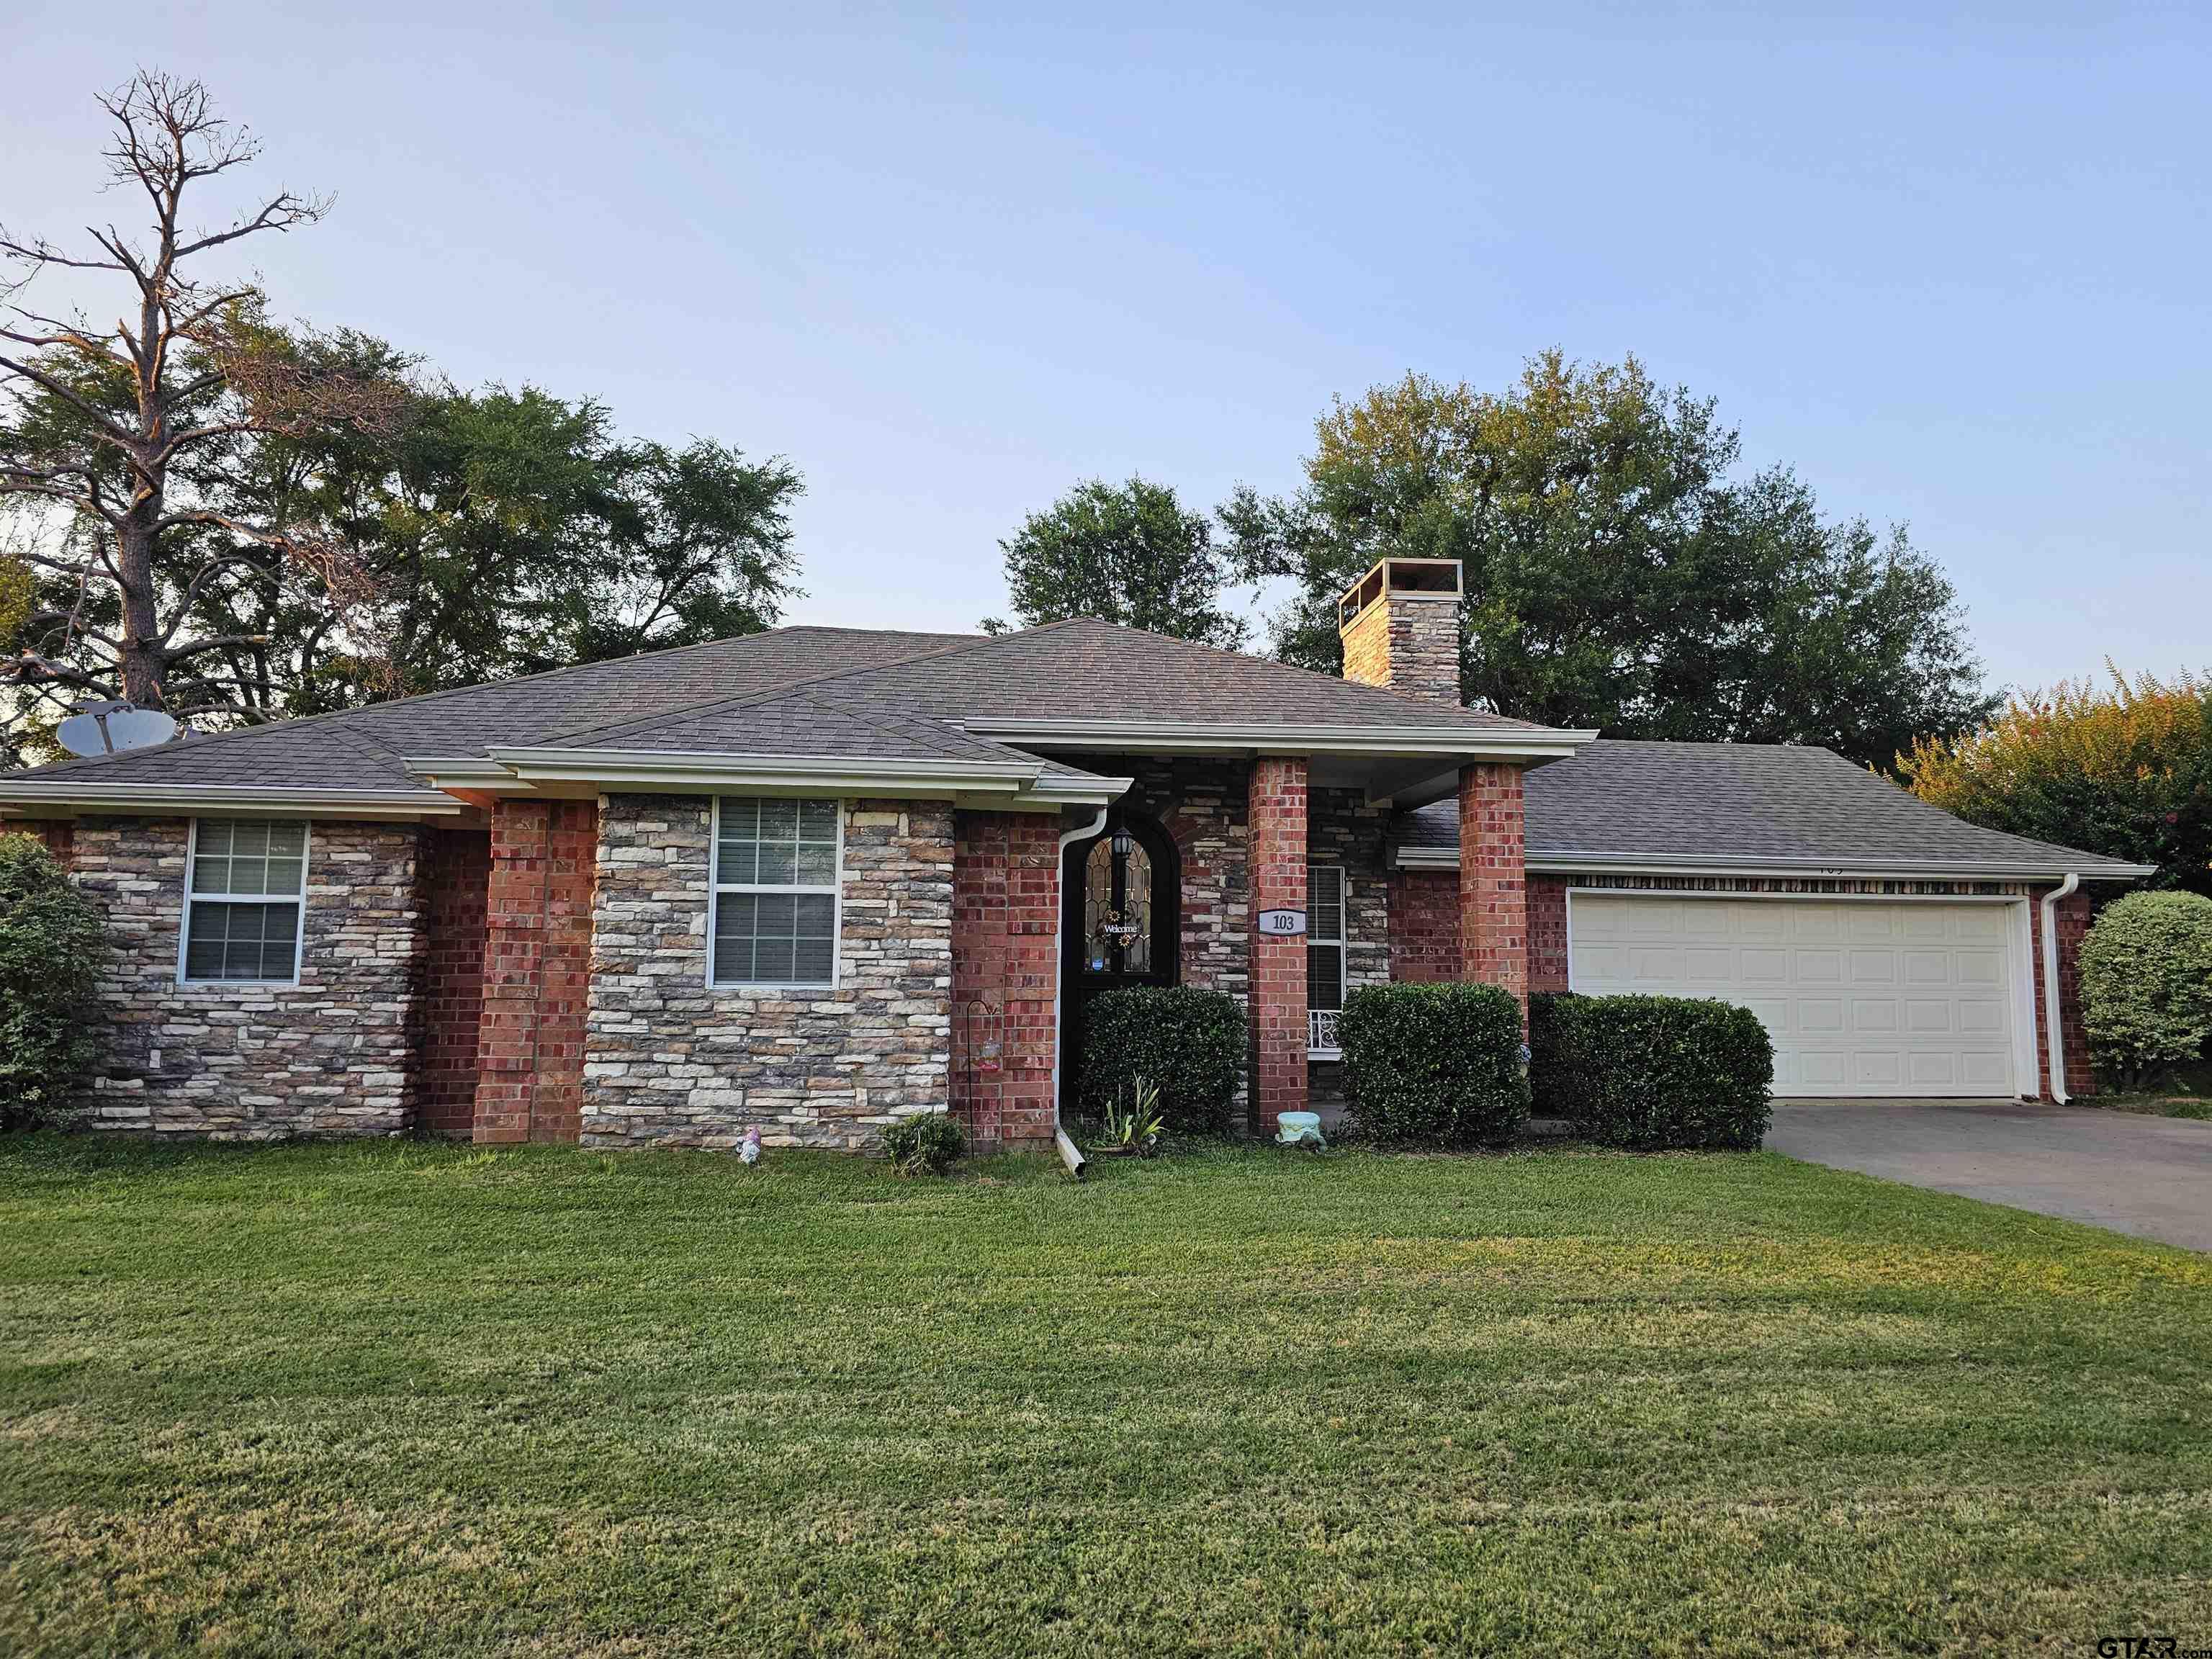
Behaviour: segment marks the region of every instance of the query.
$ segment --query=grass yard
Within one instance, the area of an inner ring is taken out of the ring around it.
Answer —
[[[2212,1647],[2212,1258],[1762,1155],[1638,1158],[1560,1150],[1462,1160],[1229,1151],[1148,1165],[1109,1164],[1085,1187],[1020,1164],[946,1182],[900,1182],[877,1162],[774,1153],[757,1171],[717,1156],[380,1146],[159,1149],[35,1138],[0,1144],[0,1648],[27,1653],[876,1654],[1844,1651],[2093,1652],[2098,1635],[2165,1632]]]

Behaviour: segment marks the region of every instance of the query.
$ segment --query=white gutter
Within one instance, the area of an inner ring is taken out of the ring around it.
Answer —
[[[1130,780],[1071,775],[1026,757],[997,760],[933,760],[690,751],[632,750],[534,746],[493,749],[487,757],[410,757],[408,769],[443,789],[526,791],[547,784],[688,793],[727,787],[800,793],[836,793],[988,799],[1000,807],[1054,808],[1064,804],[1102,805],[1127,792]]]
[[[2058,954],[2055,925],[2057,903],[2079,889],[2080,873],[2069,871],[2060,885],[2044,896],[2041,901],[2042,948],[2046,1032],[2051,1095],[2057,1103],[2066,1104],[2069,1099],[2065,1081]]]
[[[1054,1052],[1052,1077],[1054,1139],[1058,1153],[1071,1174],[1079,1181],[1085,1173],[1085,1158],[1062,1126],[1060,1110],[1064,1044],[1064,938],[1066,896],[1062,892],[1054,936]],[[1066,852],[1073,842],[1097,836],[1105,828],[1109,809],[1102,804],[1091,823],[1060,835],[1058,841],[1059,864],[1056,887],[1065,884]]]
[[[2064,866],[2025,863],[1984,863],[1944,866],[1914,860],[1860,860],[1846,866],[1775,859],[1729,862],[1708,855],[1615,854],[1568,853],[1529,854],[1524,863],[1530,874],[1623,874],[1690,877],[1759,877],[1781,878],[2057,881],[2068,872]],[[1459,852],[1454,848],[1401,847],[1393,860],[1400,868],[1451,871],[1459,868]],[[2079,874],[2087,879],[2140,880],[2156,873],[2156,867],[2115,861]]]
[[[1412,757],[1502,758],[1567,757],[1598,738],[1595,731],[1504,727],[1493,733],[1479,728],[1186,722],[1158,720],[975,718],[957,723],[974,735],[1014,742],[1026,748],[1041,745],[1081,749],[1116,748],[1156,752],[1232,752],[1246,755],[1322,753]]]
[[[302,789],[246,786],[79,783],[66,780],[22,779],[0,784],[0,811],[20,814],[24,808],[153,815],[163,813],[250,813],[259,816],[318,816],[368,819],[459,816],[472,810],[467,804],[436,789]]]

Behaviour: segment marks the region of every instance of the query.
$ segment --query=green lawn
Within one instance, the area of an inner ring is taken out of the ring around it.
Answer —
[[[149,1148],[30,1139],[0,1149],[0,1652],[585,1654],[1604,1651],[2093,1651],[2096,1635],[2160,1631],[2212,1646],[2212,1258],[1759,1155],[1636,1158],[1563,1151],[1458,1159],[1237,1152],[1103,1169],[1083,1187],[1034,1165],[914,1184],[862,1159],[775,1154],[757,1171],[720,1157],[434,1147]]]

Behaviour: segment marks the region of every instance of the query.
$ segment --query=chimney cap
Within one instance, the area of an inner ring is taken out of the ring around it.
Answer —
[[[1340,630],[1348,628],[1361,614],[1386,598],[1458,602],[1463,596],[1462,562],[1455,559],[1389,557],[1378,561],[1340,599]]]

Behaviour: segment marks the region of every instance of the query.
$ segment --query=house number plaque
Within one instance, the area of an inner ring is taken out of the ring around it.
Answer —
[[[1300,909],[1277,908],[1261,911],[1257,918],[1257,931],[1261,935],[1272,937],[1298,937],[1307,933],[1307,914]]]

